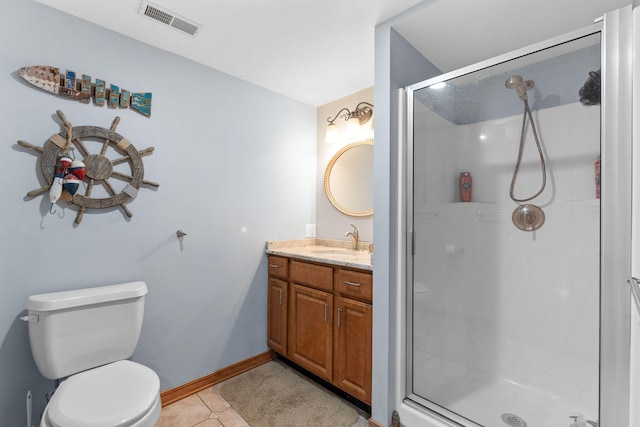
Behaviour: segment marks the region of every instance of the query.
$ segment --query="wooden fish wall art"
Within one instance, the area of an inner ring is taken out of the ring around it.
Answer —
[[[93,105],[102,107],[106,104],[110,108],[129,108],[147,117],[151,116],[152,93],[148,92],[131,92],[112,84],[108,88],[105,81],[97,78],[93,84],[91,76],[83,74],[80,79],[74,71],[67,70],[64,74],[59,68],[51,66],[29,66],[18,69],[18,74],[30,84],[53,94],[75,99],[88,104],[93,97]]]

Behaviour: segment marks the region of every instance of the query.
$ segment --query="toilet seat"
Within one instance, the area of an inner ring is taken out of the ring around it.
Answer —
[[[159,379],[156,373],[147,367],[128,360],[123,360],[76,374],[61,383],[47,406],[46,417],[49,424],[56,427],[121,427],[130,426],[142,418],[152,409],[159,399]]]

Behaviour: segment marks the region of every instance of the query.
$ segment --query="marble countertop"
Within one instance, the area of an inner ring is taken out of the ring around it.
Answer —
[[[352,249],[352,244],[351,240],[336,240],[309,238],[310,239],[266,242],[266,253],[275,255],[279,255],[293,258],[361,269],[366,270],[372,270],[372,255],[373,245],[369,242],[359,242],[357,250]]]

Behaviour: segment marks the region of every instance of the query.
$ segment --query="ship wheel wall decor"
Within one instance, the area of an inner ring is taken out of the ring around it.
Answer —
[[[40,163],[41,171],[47,185],[29,192],[26,196],[33,197],[49,193],[52,205],[57,202],[58,198],[51,196],[55,186],[62,182],[62,178],[73,175],[73,164],[70,171],[61,171],[61,160],[69,156],[74,157],[76,150],[82,157],[83,173],[78,173],[72,177],[76,182],[81,181],[85,183],[85,190],[83,195],[79,191],[72,194],[65,188],[59,195],[59,199],[80,206],[74,223],[80,224],[86,209],[103,209],[119,206],[129,218],[134,216],[125,204],[135,198],[142,184],[159,188],[158,183],[144,179],[144,168],[142,157],[153,153],[154,146],[138,151],[129,140],[115,131],[121,118],[115,117],[110,129],[93,126],[72,126],[59,109],[57,113],[64,125],[64,130],[51,136],[41,148],[24,141],[18,141],[19,145],[40,153]],[[116,179],[125,183],[119,192],[109,180]],[[130,168],[129,174],[117,169],[117,165],[128,164]],[[106,197],[96,197],[94,190],[101,186]],[[97,147],[95,152],[88,147]]]

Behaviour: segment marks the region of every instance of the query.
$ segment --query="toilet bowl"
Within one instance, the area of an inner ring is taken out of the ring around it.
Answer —
[[[153,427],[159,418],[161,409],[159,378],[155,372],[146,366],[129,360],[137,344],[141,332],[145,296],[148,288],[142,281],[122,284],[29,296],[28,305],[29,338],[36,365],[44,377],[52,379],[65,379],[60,383],[46,407],[41,418],[40,427]]]
[[[159,381],[157,375],[150,369],[137,363],[126,360],[116,362],[71,376],[61,383],[44,411],[40,427],[153,427],[160,415],[161,405],[159,394]]]

